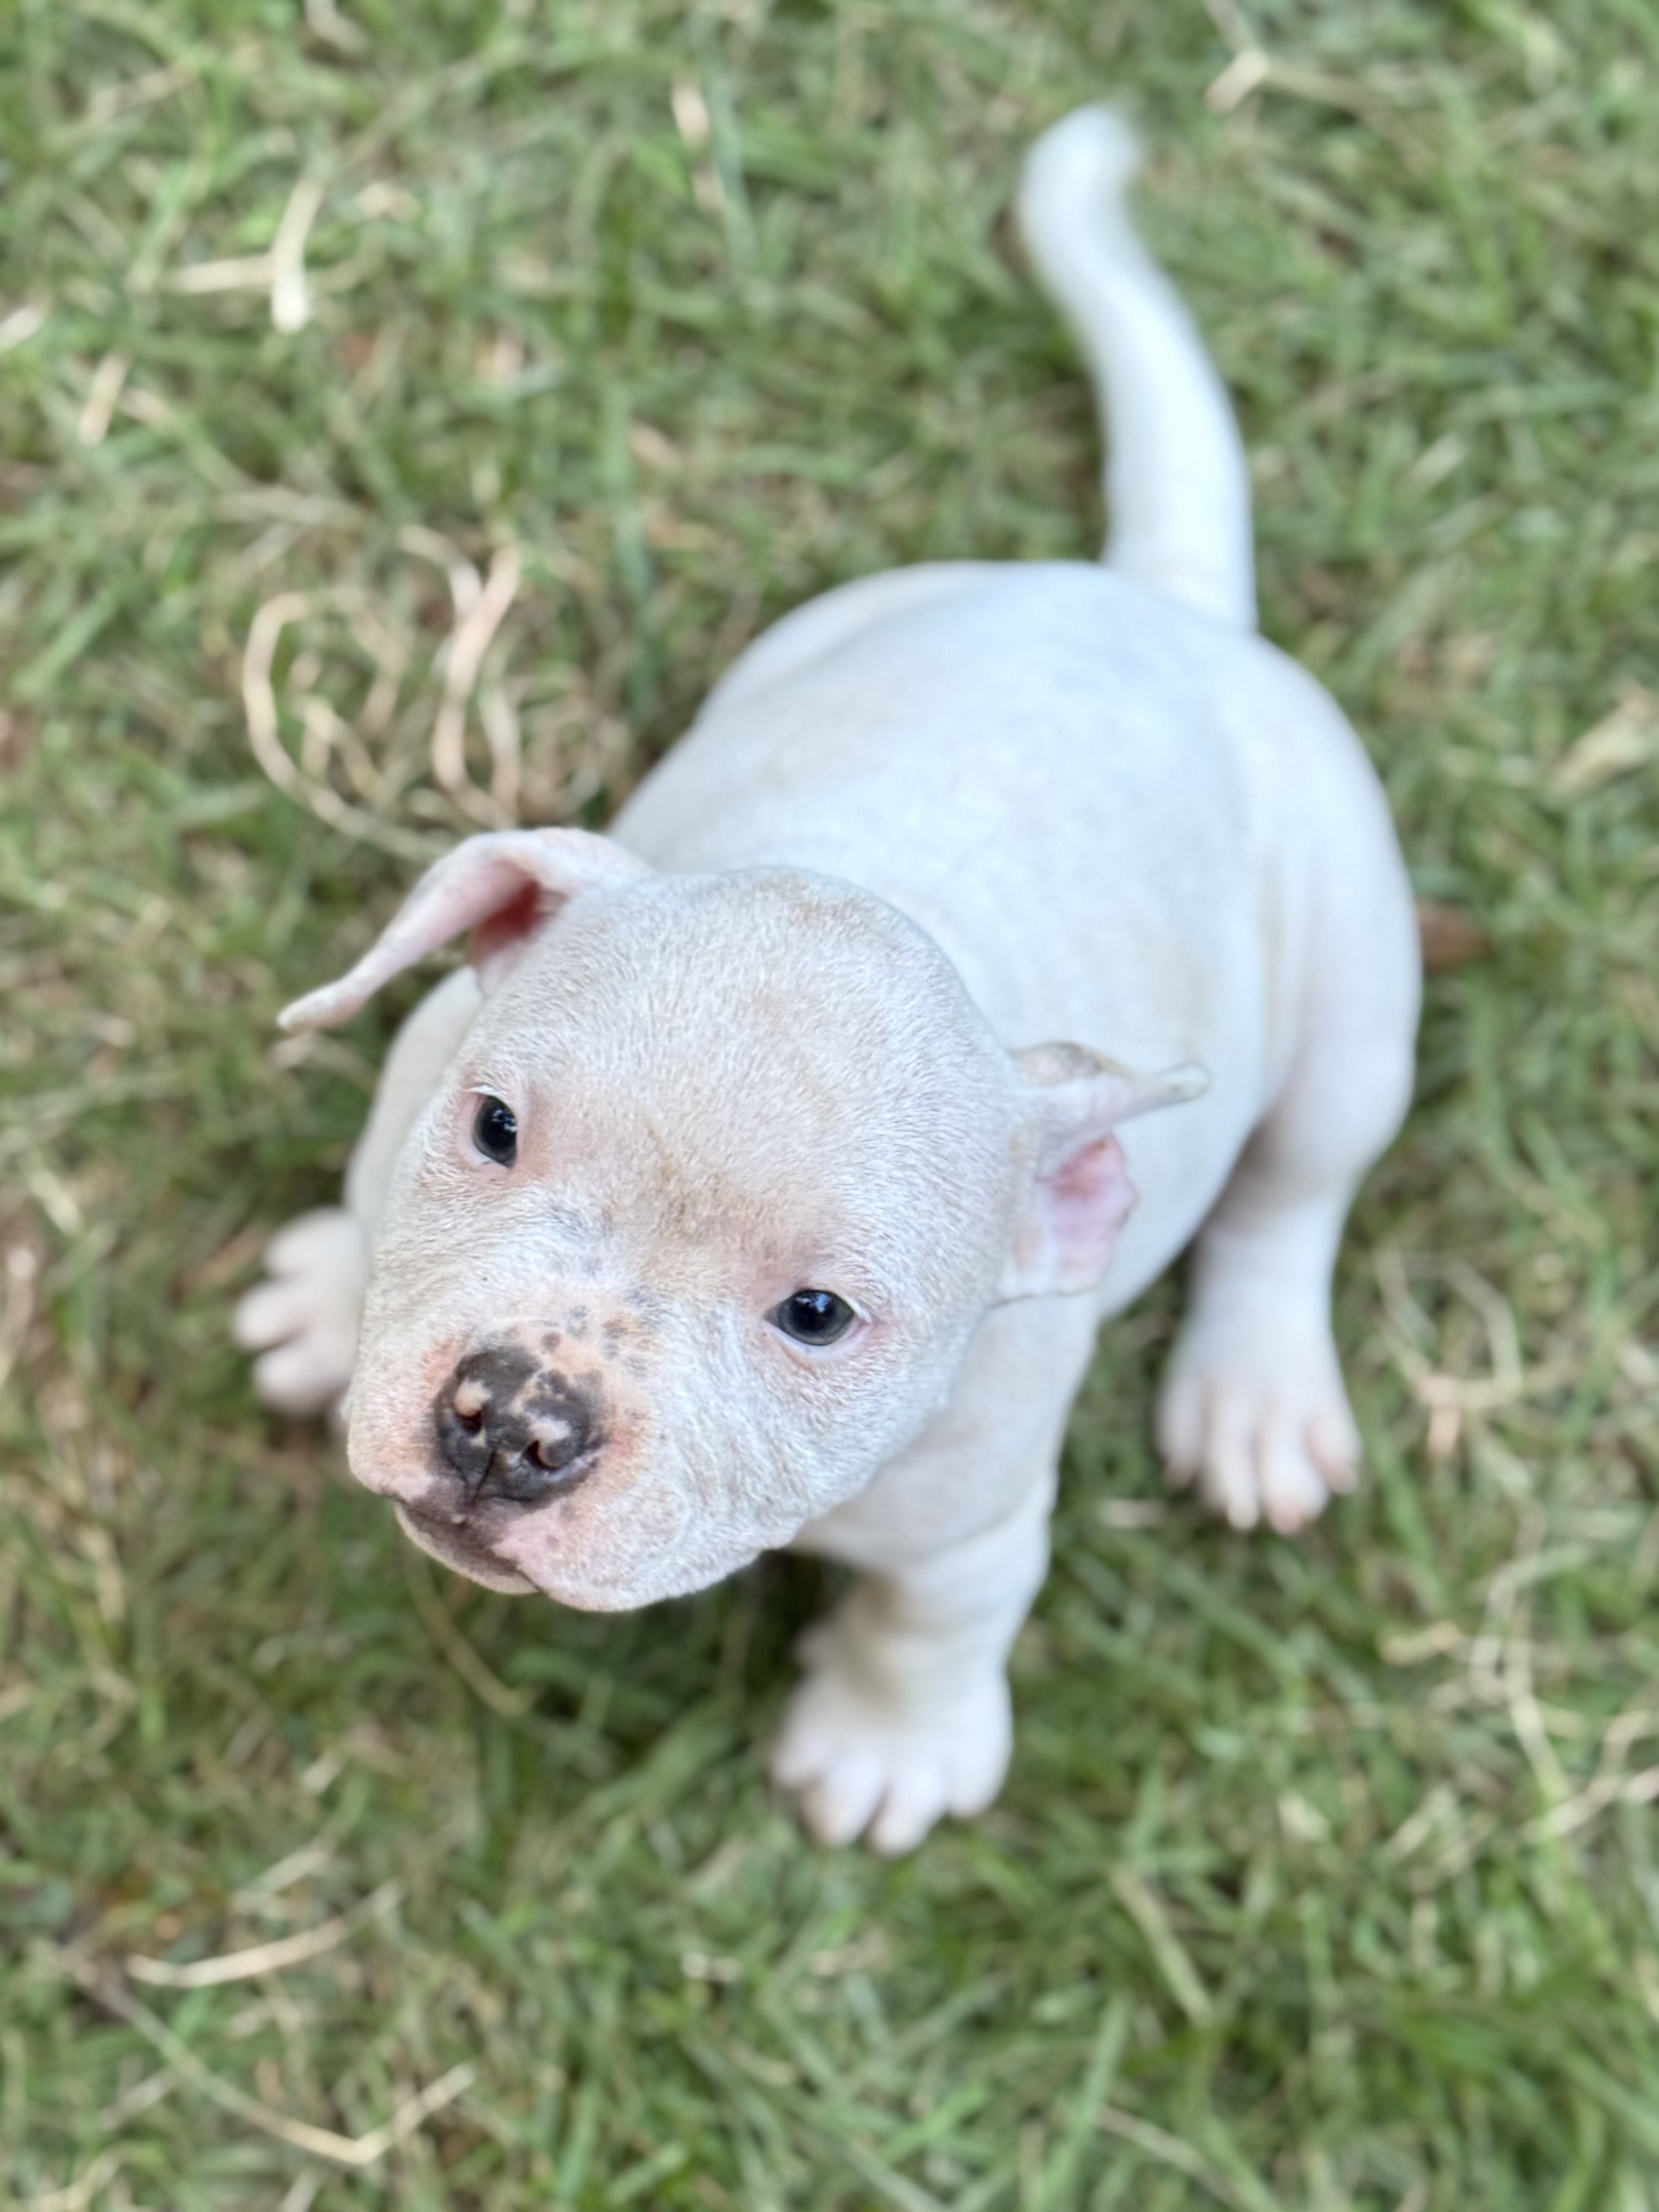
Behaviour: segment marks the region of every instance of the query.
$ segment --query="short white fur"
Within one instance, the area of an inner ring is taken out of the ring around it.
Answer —
[[[1097,1329],[1199,1236],[1188,1308],[1162,1390],[1158,1436],[1168,1468],[1237,1526],[1296,1530],[1354,1480],[1359,1447],[1330,1331],[1330,1274],[1353,1188],[1397,1127],[1410,1091],[1419,972],[1408,890],[1379,787],[1358,738],[1321,687],[1255,635],[1247,471],[1224,396],[1183,307],[1133,235],[1124,204],[1134,149],[1117,117],[1092,108],[1063,120],[1031,152],[1019,202],[1030,256],[1078,331],[1111,432],[1107,563],[927,566],[855,582],[793,614],[746,651],[605,839],[560,830],[474,839],[438,865],[353,974],[289,1010],[295,1023],[343,1019],[391,974],[469,929],[478,959],[433,992],[395,1041],[340,1208],[290,1225],[236,1317],[264,1397],[293,1413],[349,1403],[349,1455],[358,1479],[394,1500],[415,1539],[478,1579],[586,1606],[628,1607],[701,1586],[769,1547],[791,1544],[852,1564],[862,1578],[811,1638],[773,1759],[816,1836],[906,1850],[943,1814],[979,1811],[1000,1789],[1012,1744],[1006,1656],[1045,1571],[1058,1451]],[[434,1399],[468,1352],[504,1343],[590,1391],[602,1414],[591,1473],[547,1501],[459,1510],[433,1442]],[[790,1342],[766,1316],[803,1285],[836,1290],[862,1316],[844,1342],[819,1352]],[[483,1095],[502,1097],[521,1128],[511,1167],[484,1160],[468,1133]]]

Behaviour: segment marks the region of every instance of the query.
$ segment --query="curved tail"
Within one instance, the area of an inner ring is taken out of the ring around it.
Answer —
[[[1128,125],[1112,109],[1095,106],[1077,110],[1044,134],[1026,158],[1018,208],[1026,246],[1048,292],[1073,326],[1085,356],[1107,433],[1110,532],[1104,556],[1109,564],[1234,627],[1254,629],[1255,611],[1248,471],[1243,451],[1223,386],[1182,301],[1135,234],[1126,210],[1127,189],[1139,155]]]

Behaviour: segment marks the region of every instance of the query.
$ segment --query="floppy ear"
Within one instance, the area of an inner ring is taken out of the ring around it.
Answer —
[[[374,945],[343,977],[298,1000],[278,1014],[278,1025],[288,1030],[333,1026],[349,1018],[387,981],[465,931],[472,932],[470,955],[487,993],[512,969],[534,933],[580,892],[649,873],[645,864],[605,837],[577,829],[495,832],[472,836],[428,868]]]
[[[1097,1285],[1136,1196],[1114,1129],[1137,1115],[1194,1097],[1207,1087],[1208,1075],[1196,1066],[1181,1066],[1144,1079],[1099,1054],[1072,1044],[1049,1044],[1012,1054],[1024,1091],[1020,1131],[1025,1177],[1012,1251],[1000,1291],[1003,1299],[1085,1291]]]

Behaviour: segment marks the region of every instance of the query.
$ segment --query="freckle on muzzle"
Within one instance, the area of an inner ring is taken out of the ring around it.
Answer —
[[[531,1506],[574,1487],[593,1466],[602,1438],[596,1395],[514,1346],[484,1347],[462,1359],[432,1403],[434,1434],[441,1468],[454,1486],[453,1520],[460,1522],[484,1499]]]

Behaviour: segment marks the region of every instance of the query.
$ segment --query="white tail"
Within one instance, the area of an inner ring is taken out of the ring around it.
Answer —
[[[1110,527],[1104,557],[1111,566],[1237,628],[1254,628],[1255,614],[1249,481],[1244,453],[1223,386],[1182,300],[1137,238],[1127,215],[1125,197],[1139,152],[1129,127],[1114,111],[1097,106],[1077,110],[1044,134],[1026,159],[1019,196],[1019,220],[1029,252],[1050,295],[1072,323],[1085,356],[1103,418]]]

